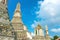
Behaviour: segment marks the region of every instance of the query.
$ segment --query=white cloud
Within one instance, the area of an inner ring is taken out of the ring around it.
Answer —
[[[41,4],[42,2],[43,1],[39,1],[38,4]]]
[[[35,19],[32,25],[31,23],[31,27],[34,28],[35,28],[38,23]]]
[[[39,22],[42,24],[46,24],[44,23],[50,24],[48,23],[60,24],[60,0],[44,0],[43,2],[39,1],[38,2],[38,6],[40,10],[36,12],[37,16],[38,19],[42,18],[43,19]]]
[[[43,13],[44,15],[43,11],[44,12],[47,12],[45,13],[47,16],[47,14],[51,16],[54,16],[56,14],[56,10],[59,2],[59,5],[60,3],[59,1],[60,1],[60,0],[44,0],[41,4],[40,1],[41,2],[40,0],[38,3],[39,5],[39,3],[42,5],[39,7],[40,9],[38,12],[39,15]]]
[[[50,30],[53,32],[58,33],[60,32],[60,28],[55,28]]]

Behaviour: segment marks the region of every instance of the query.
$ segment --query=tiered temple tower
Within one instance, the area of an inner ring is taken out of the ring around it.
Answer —
[[[14,40],[28,40],[27,37],[26,31],[27,31],[25,26],[22,21],[21,16],[22,18],[21,14],[20,5],[19,1],[15,10],[13,18],[11,22],[14,29],[16,39]]]
[[[7,6],[7,0],[1,0],[0,3],[0,18],[1,18],[5,19],[5,23],[7,21],[9,21],[9,19],[8,10],[6,6]],[[1,20],[2,19],[0,19],[0,20]]]
[[[46,24],[45,28],[46,26],[46,35],[45,38],[46,36],[46,40],[51,40],[48,32],[48,26]]]
[[[4,40],[4,37],[8,38],[6,37],[12,37],[13,36],[12,27],[10,23],[8,12],[7,5],[7,0],[1,0],[0,3],[0,40]],[[2,38],[2,36],[3,36],[3,37]]]
[[[35,37],[34,35],[33,40],[45,40],[44,35],[44,33],[42,27],[38,24],[36,28],[35,29]]]

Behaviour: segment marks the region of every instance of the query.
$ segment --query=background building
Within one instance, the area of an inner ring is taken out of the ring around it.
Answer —
[[[41,27],[39,23],[35,29],[35,36],[31,39],[36,40],[51,40],[48,33],[48,27],[46,25],[46,31],[45,29],[46,33],[45,31],[46,35],[44,35],[44,31],[42,27]]]

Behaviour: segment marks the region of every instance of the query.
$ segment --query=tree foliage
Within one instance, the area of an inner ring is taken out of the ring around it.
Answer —
[[[60,37],[56,35],[52,38],[55,40]]]

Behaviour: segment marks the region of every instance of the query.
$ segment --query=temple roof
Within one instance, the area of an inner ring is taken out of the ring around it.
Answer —
[[[38,29],[42,29],[41,25],[39,23],[36,28],[36,29],[40,30]]]

